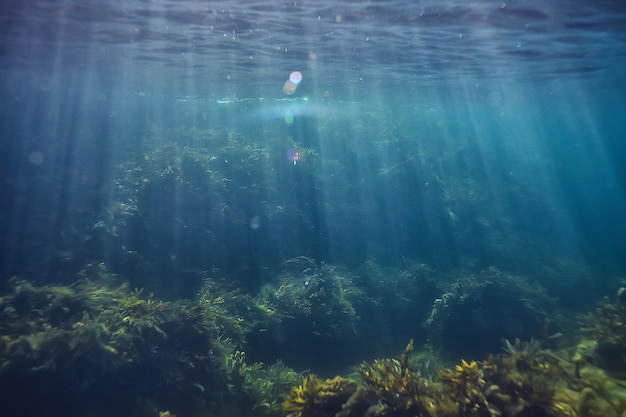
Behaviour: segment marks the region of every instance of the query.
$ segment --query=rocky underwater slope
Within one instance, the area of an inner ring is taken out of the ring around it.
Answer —
[[[469,349],[470,358],[460,360],[458,346],[448,345],[457,326],[449,317],[463,313],[466,304],[481,304],[485,295],[495,293],[505,298],[517,293],[518,311],[535,312],[550,299],[540,297],[537,289],[517,281],[517,288],[506,275],[493,270],[454,283],[423,312],[422,327],[427,329],[426,350],[414,351],[413,339],[399,357],[364,361],[350,374],[327,379],[308,372],[298,372],[286,365],[304,343],[313,344],[320,354],[299,359],[301,364],[333,355],[355,358],[385,349],[384,343],[375,341],[376,326],[365,325],[365,311],[378,308],[350,276],[329,265],[310,266],[305,258],[289,262],[282,277],[253,296],[209,278],[195,300],[165,301],[118,283],[103,265],[91,265],[73,285],[38,285],[14,277],[6,284],[0,299],[0,393],[0,406],[8,415],[123,416],[210,416],[367,417],[383,416],[464,417],[518,417],[541,416],[586,417],[621,417],[626,415],[626,293],[622,287],[616,297],[601,301],[594,311],[579,315],[574,323],[580,329],[564,335],[545,333],[546,327],[536,326],[525,340],[503,339],[504,352],[480,355],[480,342]],[[267,362],[259,361],[265,348],[275,355],[286,354],[286,362],[266,354]],[[478,326],[473,330],[477,338],[489,336]],[[536,304],[522,301],[532,292]],[[372,341],[371,351],[361,347]],[[515,305],[513,298],[504,304]],[[529,324],[540,317],[530,317]]]

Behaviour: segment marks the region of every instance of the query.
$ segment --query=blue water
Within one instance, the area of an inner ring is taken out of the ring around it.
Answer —
[[[1,72],[4,199],[3,264],[6,275],[19,270],[32,245],[54,245],[67,220],[53,209],[86,213],[106,207],[81,207],[82,187],[104,186],[116,165],[143,152],[145,142],[193,140],[174,134],[150,134],[151,129],[230,129],[261,144],[282,137],[316,153],[318,172],[296,165],[308,190],[283,189],[283,193],[300,193],[318,220],[302,235],[280,236],[287,227],[266,232],[275,250],[286,247],[285,255],[311,254],[340,263],[357,263],[370,256],[392,262],[405,256],[437,263],[462,262],[461,258],[479,259],[482,264],[498,263],[490,249],[519,253],[520,264],[537,246],[555,254],[622,267],[625,258],[624,187],[624,77],[626,66],[626,13],[620,2],[402,2],[259,2],[126,1],[121,5],[99,1],[7,1],[2,4]],[[481,196],[469,208],[460,194],[456,202],[445,202],[439,189],[471,179]],[[283,86],[292,71],[300,71],[303,77],[294,94],[284,94]],[[263,218],[262,209],[253,206],[247,216]],[[279,253],[259,255],[261,261],[281,259]],[[494,232],[499,242],[484,243],[485,233]],[[248,245],[235,237],[234,248]],[[89,235],[90,231],[74,229],[72,233]],[[94,224],[104,214],[92,213]]]
[[[70,284],[90,265],[102,263],[121,282],[149,290],[164,299],[195,298],[207,274],[228,278],[234,287],[254,295],[281,272],[285,261],[301,257],[356,273],[370,261],[384,269],[419,263],[448,278],[494,269],[526,278],[545,289],[564,307],[588,305],[614,289],[626,270],[626,6],[619,0],[415,1],[203,1],[2,0],[0,12],[0,281],[16,276],[41,284]],[[403,347],[426,317],[407,324],[406,317],[390,313],[388,327],[398,330],[396,347]],[[283,349],[302,368],[316,352]],[[392,277],[381,277],[382,288],[394,286]],[[288,81],[295,72],[301,73],[302,82]],[[426,300],[424,315],[439,292]],[[273,341],[280,345],[286,336],[278,333]]]

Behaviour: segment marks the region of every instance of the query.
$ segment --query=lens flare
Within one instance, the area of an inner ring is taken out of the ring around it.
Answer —
[[[303,77],[301,72],[297,71],[292,71],[289,77],[289,81],[296,85],[299,85],[302,80]]]
[[[283,86],[283,92],[287,95],[291,95],[295,93],[298,86],[301,82],[303,78],[301,71],[294,71],[290,73],[289,78],[285,82]]]
[[[295,165],[297,165],[297,163],[300,157],[300,152],[292,148],[287,151],[287,159]]]

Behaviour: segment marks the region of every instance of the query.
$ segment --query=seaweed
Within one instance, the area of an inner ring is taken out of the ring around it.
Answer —
[[[244,415],[252,413],[258,416],[280,416],[282,412],[282,405],[293,386],[302,379],[302,373],[296,372],[280,361],[268,366],[260,362],[246,364],[245,352],[237,351],[226,357],[226,371],[229,378],[229,393],[230,400],[224,405],[225,415]]]
[[[0,322],[2,361],[0,365],[0,385],[5,391],[16,395],[5,397],[1,404],[7,409],[21,409],[24,415],[41,413],[40,406],[54,411],[73,397],[76,407],[100,407],[111,412],[112,403],[103,408],[107,396],[116,391],[121,398],[114,411],[123,415],[140,409],[158,407],[167,403],[172,411],[183,410],[188,413],[216,402],[226,387],[222,359],[230,348],[205,309],[187,302],[167,302],[143,295],[141,291],[130,291],[126,284],[115,287],[83,279],[70,286],[47,286],[37,287],[23,280],[11,279],[9,292],[0,299]],[[25,395],[45,397],[45,391],[61,391],[58,399],[51,399],[45,404],[27,402]]]
[[[464,358],[436,372],[432,366],[442,360],[432,351],[415,352],[413,339],[399,356],[362,362],[351,377],[321,378],[312,373],[304,377],[280,360],[266,363],[254,360],[259,348],[249,342],[267,334],[299,356],[314,351],[332,364],[339,354],[362,353],[353,343],[337,347],[344,340],[366,341],[373,334],[356,332],[363,328],[358,310],[373,301],[355,283],[355,277],[334,266],[302,257],[287,262],[277,280],[280,284],[269,284],[256,297],[217,279],[206,276],[203,287],[194,300],[164,301],[152,294],[119,283],[103,264],[87,264],[74,284],[38,286],[24,279],[12,278],[0,300],[0,389],[5,394],[0,401],[0,407],[8,413],[30,416],[52,414],[105,416],[109,415],[153,417],[159,414],[192,417],[208,414],[234,416],[243,415],[305,417],[522,417],[534,416],[569,417],[622,417],[626,411],[626,389],[622,381],[624,357],[624,289],[619,291],[616,300],[604,299],[594,311],[581,317],[581,339],[577,345],[561,350],[549,350],[546,339],[501,339],[502,353],[486,355],[486,359]],[[471,279],[456,284],[450,296],[450,307],[509,294],[527,284],[517,278],[503,277],[502,284],[518,283],[511,288],[504,288],[494,280],[503,276],[493,270],[484,281]],[[287,327],[297,341],[281,339],[270,331],[274,325]],[[523,298],[521,303],[541,317],[542,308]],[[445,323],[444,310],[437,311],[432,323]],[[537,298],[541,300],[541,288],[535,288]],[[34,396],[42,401],[28,401]]]
[[[6,293],[0,298],[0,388],[9,395],[3,396],[0,405],[5,410],[27,416],[53,414],[106,416],[113,414],[123,416],[156,416],[158,408],[162,415],[194,416],[209,412],[230,415],[255,415],[278,416],[289,390],[303,376],[279,361],[269,366],[259,362],[248,364],[243,350],[248,332],[257,331],[264,316],[262,310],[254,308],[250,295],[208,278],[195,300],[164,301],[141,290],[131,290],[127,283],[115,286],[115,277],[102,265],[87,265],[78,281],[70,286],[36,286],[25,280],[11,279]],[[31,397],[39,397],[43,401],[29,402]],[[108,401],[109,396],[115,396],[116,402]]]
[[[526,278],[507,274],[492,267],[475,274],[463,274],[454,282],[448,285],[441,296],[435,299],[424,323],[429,335],[429,342],[432,348],[455,360],[464,355],[477,359],[497,350],[503,338],[513,339],[518,338],[527,340],[533,338],[541,339],[551,332],[549,317],[555,301],[550,298],[542,287],[532,284]]]
[[[603,301],[597,304],[595,311],[587,313],[580,318],[581,333],[584,339],[579,345],[577,359],[580,363],[589,362],[596,365],[620,379],[626,379],[626,282],[623,282],[613,301],[606,296]]]
[[[300,359],[307,359],[309,364],[319,358],[328,363],[328,350],[337,351],[330,359],[340,360],[342,354],[352,359],[354,352],[354,341],[359,340],[363,325],[356,307],[366,300],[363,291],[355,285],[352,275],[334,266],[305,257],[299,257],[286,261],[283,265],[283,270],[276,279],[277,283],[269,283],[263,286],[254,300],[254,308],[263,312],[264,319],[259,322],[260,327],[250,336],[252,348],[262,346],[271,346],[271,349],[263,349],[274,354],[263,359],[274,360],[282,356],[292,356],[292,360],[299,360],[293,356],[297,353]]]
[[[377,359],[371,365],[365,362],[357,369],[361,382],[348,398],[336,396],[345,400],[341,406],[334,403],[332,409],[323,402],[323,385],[313,376],[292,391],[285,408],[288,416],[304,416],[369,417],[412,416],[435,417],[508,417],[531,416],[584,417],[619,416],[626,412],[626,390],[619,383],[596,368],[588,367],[581,377],[575,373],[576,366],[571,359],[542,348],[541,343],[535,340],[524,342],[517,340],[513,343],[504,340],[504,354],[495,356],[491,355],[483,362],[463,360],[452,368],[440,370],[434,378],[425,377],[410,367],[409,357],[412,351],[412,341],[399,359]]]
[[[356,392],[357,385],[355,381],[337,376],[331,379],[323,380],[312,374],[305,378],[299,386],[293,388],[283,404],[283,409],[288,417],[328,417],[336,415],[341,409],[343,404]]]

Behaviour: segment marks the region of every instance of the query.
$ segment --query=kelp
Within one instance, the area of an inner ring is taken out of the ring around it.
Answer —
[[[490,355],[484,362],[462,360],[454,367],[440,370],[435,377],[423,376],[409,366],[412,342],[407,347],[403,355],[397,359],[379,359],[371,363],[364,362],[357,370],[360,380],[342,380],[342,386],[354,387],[348,392],[332,389],[331,379],[323,382],[313,375],[306,378],[301,385],[293,389],[284,406],[285,414],[290,417],[332,416],[339,417],[508,417],[531,416],[580,417],[623,416],[626,411],[626,387],[598,369],[589,366],[579,375],[573,358],[542,349],[539,341],[505,341],[505,353],[498,355]],[[328,404],[327,397],[333,398],[332,408]]]
[[[63,389],[62,398],[45,406],[52,410],[74,397],[76,407],[89,407],[83,399],[90,398],[92,404],[101,404],[111,392],[124,392],[125,401],[119,401],[119,413],[131,413],[140,398],[141,407],[159,407],[169,403],[168,409],[181,409],[190,412],[216,402],[222,392],[227,389],[222,358],[233,348],[228,340],[220,331],[213,316],[215,311],[194,303],[182,301],[173,302],[163,301],[129,288],[127,284],[115,286],[83,279],[70,286],[45,285],[39,287],[15,278],[9,281],[9,291],[0,298],[0,350],[2,357],[0,364],[0,386],[7,392],[15,392],[15,397],[6,397],[3,403],[23,406],[27,410],[45,405],[36,403],[20,403],[20,396],[27,394],[37,397],[38,391]]]

